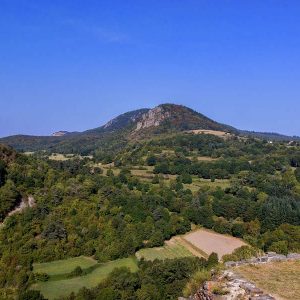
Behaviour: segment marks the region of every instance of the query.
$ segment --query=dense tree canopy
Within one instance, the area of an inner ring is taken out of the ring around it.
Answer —
[[[193,224],[199,225],[244,239],[254,247],[283,253],[300,251],[300,187],[299,146],[290,146],[282,142],[270,144],[265,141],[254,139],[222,138],[210,135],[178,134],[149,140],[135,141],[112,151],[96,150],[92,157],[70,156],[63,160],[49,159],[50,152],[39,152],[28,156],[10,152],[10,158],[0,159],[0,221],[6,220],[0,231],[0,288],[17,288],[24,299],[32,294],[24,292],[34,280],[32,273],[32,262],[44,262],[82,255],[91,256],[102,262],[130,256],[141,248],[159,246],[175,235],[188,232]],[[192,273],[202,267],[208,267],[205,261],[194,259],[184,259],[171,261],[140,262],[138,273],[132,274],[126,269],[117,270],[96,288],[91,290],[83,289],[74,299],[174,299],[179,296]],[[36,204],[20,213],[6,217],[20,202],[32,195]],[[211,256],[209,265],[213,265],[217,258]]]

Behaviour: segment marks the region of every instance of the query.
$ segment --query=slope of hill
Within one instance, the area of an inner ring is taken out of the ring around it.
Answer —
[[[93,150],[100,144],[104,150],[98,150],[89,157],[66,155],[64,160],[49,159],[49,153],[44,152],[27,155],[18,154],[17,158],[4,169],[4,183],[0,188],[0,221],[6,219],[0,230],[0,298],[5,293],[4,299],[17,299],[18,295],[6,297],[9,288],[19,295],[27,289],[26,296],[18,299],[33,299],[33,292],[41,291],[48,299],[110,299],[122,299],[123,295],[131,299],[177,299],[187,287],[200,285],[196,271],[203,270],[207,276],[219,257],[212,255],[206,259],[200,258],[195,254],[206,256],[203,250],[216,252],[210,245],[223,249],[214,241],[205,239],[205,244],[196,241],[196,228],[201,226],[219,233],[232,235],[261,250],[282,253],[300,252],[300,145],[291,146],[277,142],[271,144],[261,139],[224,138],[209,134],[190,134],[165,124],[171,117],[165,109],[159,110],[160,118],[158,125],[137,129],[137,123],[144,119],[149,126],[149,110],[137,122],[128,117],[123,129],[112,131],[101,128],[83,137],[79,134],[62,137],[48,137],[65,149],[83,145]],[[151,259],[139,261],[137,270],[134,274],[123,268],[110,272],[114,266],[134,255],[138,251]],[[41,262],[44,267],[55,264],[57,260],[70,267],[62,275],[57,268],[53,274],[34,272],[34,265]],[[78,266],[70,265],[70,258],[85,256],[92,260],[97,260],[97,269]],[[8,217],[8,213],[24,198],[35,198],[35,205]],[[229,257],[234,260],[248,258],[242,255],[253,255],[251,248],[242,248]],[[163,246],[172,236],[178,244]],[[193,240],[182,238],[193,229]],[[164,126],[166,131],[159,136],[155,132]],[[114,154],[111,150],[118,147],[119,151]],[[160,260],[151,261],[155,254]],[[66,296],[72,292],[79,294],[75,296]],[[149,138],[142,139],[149,132]],[[86,288],[78,291],[78,286]],[[201,120],[195,117],[196,123]]]
[[[243,131],[239,130],[227,125],[219,123],[185,106],[172,104],[163,104],[151,109],[145,108],[128,112],[118,116],[102,126],[82,132],[70,132],[60,131],[52,136],[37,136],[19,135],[11,136],[0,139],[0,142],[11,146],[20,151],[28,151],[47,150],[52,152],[89,154],[97,149],[112,150],[119,149],[133,139],[138,139],[149,138],[152,136],[173,132],[180,132],[190,130],[203,130],[220,131],[238,135],[262,138],[270,140],[296,140],[300,140],[300,137],[290,137],[278,134],[274,134]]]
[[[258,132],[252,131],[240,130],[240,134],[245,135],[243,136],[248,136],[265,139],[273,141],[300,141],[300,137],[298,136],[289,136],[282,134],[270,132]]]
[[[16,135],[0,139],[0,142],[7,144],[21,151],[27,151],[48,150],[50,151],[87,154],[96,149],[105,147],[107,145],[119,147],[134,137],[149,137],[153,134],[159,134],[172,131],[178,132],[191,129],[197,129],[218,130],[237,133],[237,130],[229,126],[221,124],[212,120],[205,116],[184,106],[171,104],[164,104],[152,109],[141,109],[125,113],[113,119],[104,125],[97,128],[78,133],[61,134],[53,136],[38,136]]]

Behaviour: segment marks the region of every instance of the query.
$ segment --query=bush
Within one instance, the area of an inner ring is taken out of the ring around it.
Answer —
[[[49,275],[45,273],[35,273],[34,276],[35,280],[45,282],[49,280]]]
[[[83,271],[81,267],[79,266],[75,267],[75,269],[70,273],[70,277],[75,277],[82,276],[84,272]]]
[[[234,250],[232,254],[228,254],[223,256],[222,258],[223,262],[232,261],[239,261],[245,259],[249,259],[252,257],[258,256],[260,254],[260,250],[254,248],[250,246],[242,246]]]
[[[268,250],[271,251],[282,254],[287,255],[288,253],[288,245],[287,241],[282,240],[282,241],[273,242],[271,245]]]
[[[207,264],[208,268],[212,268],[217,265],[219,260],[218,257],[217,253],[213,252],[209,255],[207,262]]]
[[[19,296],[18,300],[46,300],[40,292],[35,290],[30,290],[26,291],[19,295]]]
[[[194,273],[188,282],[183,290],[183,293],[184,297],[189,297],[189,296],[194,294],[197,290],[203,283],[211,278],[211,275],[209,271],[205,269],[203,269]]]

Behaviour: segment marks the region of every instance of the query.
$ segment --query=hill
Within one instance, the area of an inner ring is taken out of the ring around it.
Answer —
[[[20,151],[29,151],[46,150],[54,152],[88,154],[96,149],[109,147],[110,150],[121,147],[134,138],[148,138],[153,135],[161,134],[169,132],[178,132],[195,129],[212,130],[216,130],[235,133],[239,132],[231,126],[221,124],[191,109],[181,105],[167,104],[163,104],[151,109],[145,108],[125,113],[111,120],[104,125],[97,128],[79,132],[68,133],[61,131],[51,136],[39,136],[17,135],[0,139],[0,142],[11,146]]]
[[[31,151],[46,150],[51,152],[70,153],[78,153],[84,155],[92,154],[97,149],[115,152],[122,148],[134,139],[135,140],[147,139],[159,135],[196,130],[205,130],[205,131],[229,133],[236,135],[270,140],[289,141],[299,141],[300,137],[291,137],[274,133],[264,133],[239,130],[231,126],[219,123],[202,114],[182,105],[168,104],[162,104],[152,109],[146,108],[131,111],[120,115],[99,127],[81,132],[75,132],[59,131],[49,136],[40,136],[18,135],[1,138],[0,142],[8,145],[20,151]]]
[[[177,299],[185,291],[193,295],[193,287],[199,288],[202,278],[210,279],[210,271],[227,249],[231,251],[227,240],[235,241],[239,239],[254,248],[239,248],[227,257],[231,260],[247,259],[258,251],[273,251],[284,254],[300,251],[300,147],[298,143],[290,144],[278,142],[270,143],[264,139],[238,138],[232,133],[221,135],[223,125],[204,118],[183,107],[165,107],[119,116],[112,122],[88,132],[70,134],[60,137],[37,137],[41,144],[44,138],[51,140],[51,152],[58,145],[64,150],[95,151],[89,156],[43,152],[20,154],[11,163],[3,164],[0,188],[0,222],[4,221],[0,228],[0,299],[15,299],[27,289],[25,296],[18,299],[33,299],[34,293],[41,291],[47,299],[122,299],[123,295],[131,299]],[[139,259],[135,273],[123,268],[112,271],[113,267],[120,267],[134,255]],[[12,215],[19,202],[30,197],[36,204]],[[188,130],[178,118],[185,114],[190,126]],[[222,126],[221,130],[189,129],[206,125],[210,128]],[[10,159],[10,150],[4,147],[3,156],[6,160]],[[91,267],[82,262],[82,255],[92,262]],[[210,232],[209,238],[200,238],[209,229],[218,233]],[[77,293],[76,297],[66,295],[72,292]],[[17,295],[8,297],[10,290]],[[37,271],[36,266],[43,267]]]

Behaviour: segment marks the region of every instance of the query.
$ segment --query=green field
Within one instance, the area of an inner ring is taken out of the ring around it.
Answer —
[[[91,267],[97,264],[97,261],[92,258],[83,256],[71,258],[68,259],[55,261],[47,263],[37,263],[33,264],[33,272],[36,273],[45,273],[49,275],[49,276],[56,275],[66,274],[72,272],[79,265],[82,269],[86,269]]]
[[[50,300],[62,296],[66,296],[73,292],[77,292],[83,287],[91,288],[97,286],[102,280],[106,278],[111,271],[116,268],[121,267],[127,267],[133,272],[138,270],[137,263],[135,257],[120,259],[102,264],[90,273],[86,275],[73,278],[54,281],[40,282],[36,283],[31,286],[31,289],[40,290],[44,297]],[[60,261],[60,263],[68,268],[68,270],[74,270],[74,265],[72,261],[68,260]],[[45,263],[46,269],[38,268],[39,272],[44,272],[49,269],[54,270],[48,266],[50,265]],[[63,268],[59,267],[58,272],[62,272]],[[64,273],[67,273],[65,268]],[[57,275],[57,273],[52,275]]]
[[[149,260],[152,261],[156,259],[162,260],[166,259],[170,259],[186,257],[193,256],[193,254],[187,249],[182,245],[175,243],[171,245],[166,245],[162,247],[150,248],[142,249],[137,252],[136,255],[137,258],[140,259],[143,257],[145,260]]]

